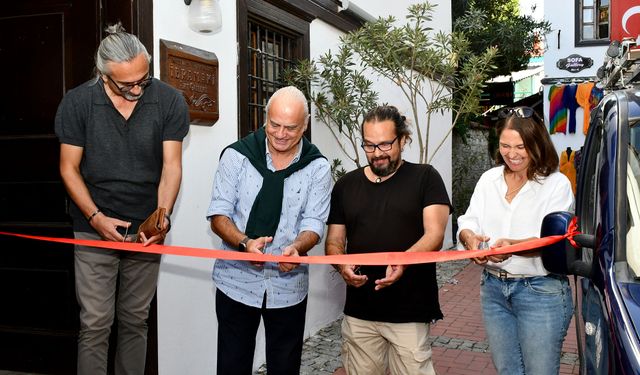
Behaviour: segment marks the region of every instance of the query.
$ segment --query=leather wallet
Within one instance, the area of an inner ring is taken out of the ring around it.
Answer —
[[[147,238],[160,234],[164,237],[168,231],[168,227],[164,225],[166,212],[166,208],[159,207],[139,226],[137,234],[140,239],[140,233],[143,232]]]

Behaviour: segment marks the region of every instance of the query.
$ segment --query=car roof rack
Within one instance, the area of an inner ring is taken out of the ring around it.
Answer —
[[[630,38],[624,38],[621,42],[616,40],[612,41],[607,50],[603,65],[597,70],[597,75],[604,90],[610,91],[640,86],[640,35],[638,39]]]

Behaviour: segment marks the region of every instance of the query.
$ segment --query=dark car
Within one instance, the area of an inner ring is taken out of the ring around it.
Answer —
[[[640,88],[613,91],[605,96],[591,114],[591,124],[582,152],[582,159],[579,165],[575,215],[578,219],[578,229],[582,234],[575,237],[577,248],[566,241],[545,248],[542,253],[544,265],[551,272],[575,275],[575,317],[582,374],[640,374],[640,125]],[[541,236],[564,233],[573,217],[569,212],[559,212],[548,215],[543,222]]]

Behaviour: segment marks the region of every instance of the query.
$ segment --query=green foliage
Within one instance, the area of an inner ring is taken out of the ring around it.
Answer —
[[[550,32],[550,23],[546,21],[536,21],[529,15],[520,16],[518,10],[518,0],[454,0],[453,10],[454,30],[460,32],[464,32],[471,41],[470,48],[475,53],[480,53],[490,47],[497,47],[500,51],[494,63],[497,67],[492,76],[507,75],[514,71],[525,70],[531,56],[542,53],[537,42],[543,36]]]
[[[342,151],[357,167],[361,167],[359,154],[360,136],[359,127],[366,113],[377,105],[378,95],[372,88],[372,82],[365,77],[362,69],[355,64],[353,52],[343,44],[335,55],[329,51],[320,57],[317,62],[311,61],[301,61],[292,69],[287,70],[284,75],[286,81],[299,87],[316,106],[315,118],[327,125]],[[339,159],[333,161],[332,171],[335,180],[345,172]]]
[[[479,99],[483,84],[493,67],[492,62],[497,53],[496,47],[490,47],[480,53],[473,53],[470,49],[470,42],[462,32],[446,33],[434,31],[429,25],[433,17],[435,6],[427,2],[408,7],[407,24],[397,27],[395,18],[389,17],[366,23],[362,28],[346,35],[342,39],[344,46],[354,51],[360,56],[363,66],[371,69],[377,74],[390,80],[399,86],[404,96],[411,104],[414,123],[420,151],[420,163],[430,162],[450,134],[456,122],[467,114],[479,111]],[[429,149],[429,137],[431,133],[432,115],[436,113],[443,113],[450,110],[453,115],[453,124],[446,124],[448,131],[432,153]],[[427,113],[418,112],[422,103]]]
[[[333,159],[330,168],[332,176],[335,182],[347,173],[347,172],[342,166],[342,161],[339,159]]]

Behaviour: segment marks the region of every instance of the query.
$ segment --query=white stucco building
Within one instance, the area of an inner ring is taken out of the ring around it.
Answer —
[[[545,107],[545,118],[548,126],[549,91],[553,84],[559,85],[592,81],[597,81],[597,71],[603,64],[607,48],[612,40],[620,41],[627,37],[637,38],[640,34],[640,3],[636,0],[597,0],[561,1],[544,0],[544,13],[545,19],[551,22],[552,30],[546,37],[547,50],[544,55],[545,67],[544,91]],[[552,138],[558,150],[562,150],[568,147],[578,149],[584,144],[585,135],[581,130],[573,134],[553,134]],[[578,71],[572,71],[560,68],[559,61],[572,55],[578,55],[571,57],[580,65],[582,60],[592,59],[592,65]],[[578,128],[582,129],[582,122],[585,115],[583,109],[577,108],[576,117]]]
[[[213,127],[192,125],[184,143],[182,188],[173,215],[173,227],[166,244],[205,248],[220,248],[220,239],[212,233],[205,215],[210,201],[212,182],[221,150],[239,138],[239,79],[239,45],[238,22],[243,19],[235,1],[220,0],[223,24],[220,33],[205,35],[194,32],[187,25],[188,7],[181,0],[155,2],[153,11],[154,61],[155,76],[160,76],[159,40],[163,39],[184,44],[217,54],[219,64],[219,119]],[[195,374],[214,373],[216,364],[216,337],[217,327],[214,305],[215,286],[210,278],[214,260],[172,256],[165,256],[162,263],[158,289],[158,325],[159,373],[164,374]],[[344,284],[340,276],[332,272],[330,266],[311,266],[306,329],[307,335],[311,335],[341,315],[344,296]],[[309,57],[314,58],[330,49],[335,51],[343,31],[320,18],[310,20],[308,37]],[[402,21],[409,5],[420,1],[399,0],[390,5],[387,0],[353,0],[349,2],[375,17],[392,14]],[[312,140],[329,159],[342,157],[327,128],[312,117]],[[372,76],[380,96],[380,103],[388,102],[408,114],[410,108],[395,85]],[[448,139],[433,161],[451,192],[451,143]],[[433,24],[435,30],[451,31],[450,1],[436,1],[437,6]],[[258,336],[254,367],[264,362],[264,336],[262,332]],[[405,149],[404,159],[418,161],[418,147],[415,143]],[[440,126],[430,138],[435,148],[449,126]],[[450,124],[451,116],[447,113],[436,121],[446,124]],[[323,255],[323,243],[312,250],[311,254]],[[288,24],[273,24],[278,31],[286,32]],[[265,2],[245,1],[259,6],[270,5]],[[452,243],[450,233],[445,240],[445,247]],[[311,7],[308,1],[290,1]],[[344,159],[346,169],[353,169],[348,160]]]

